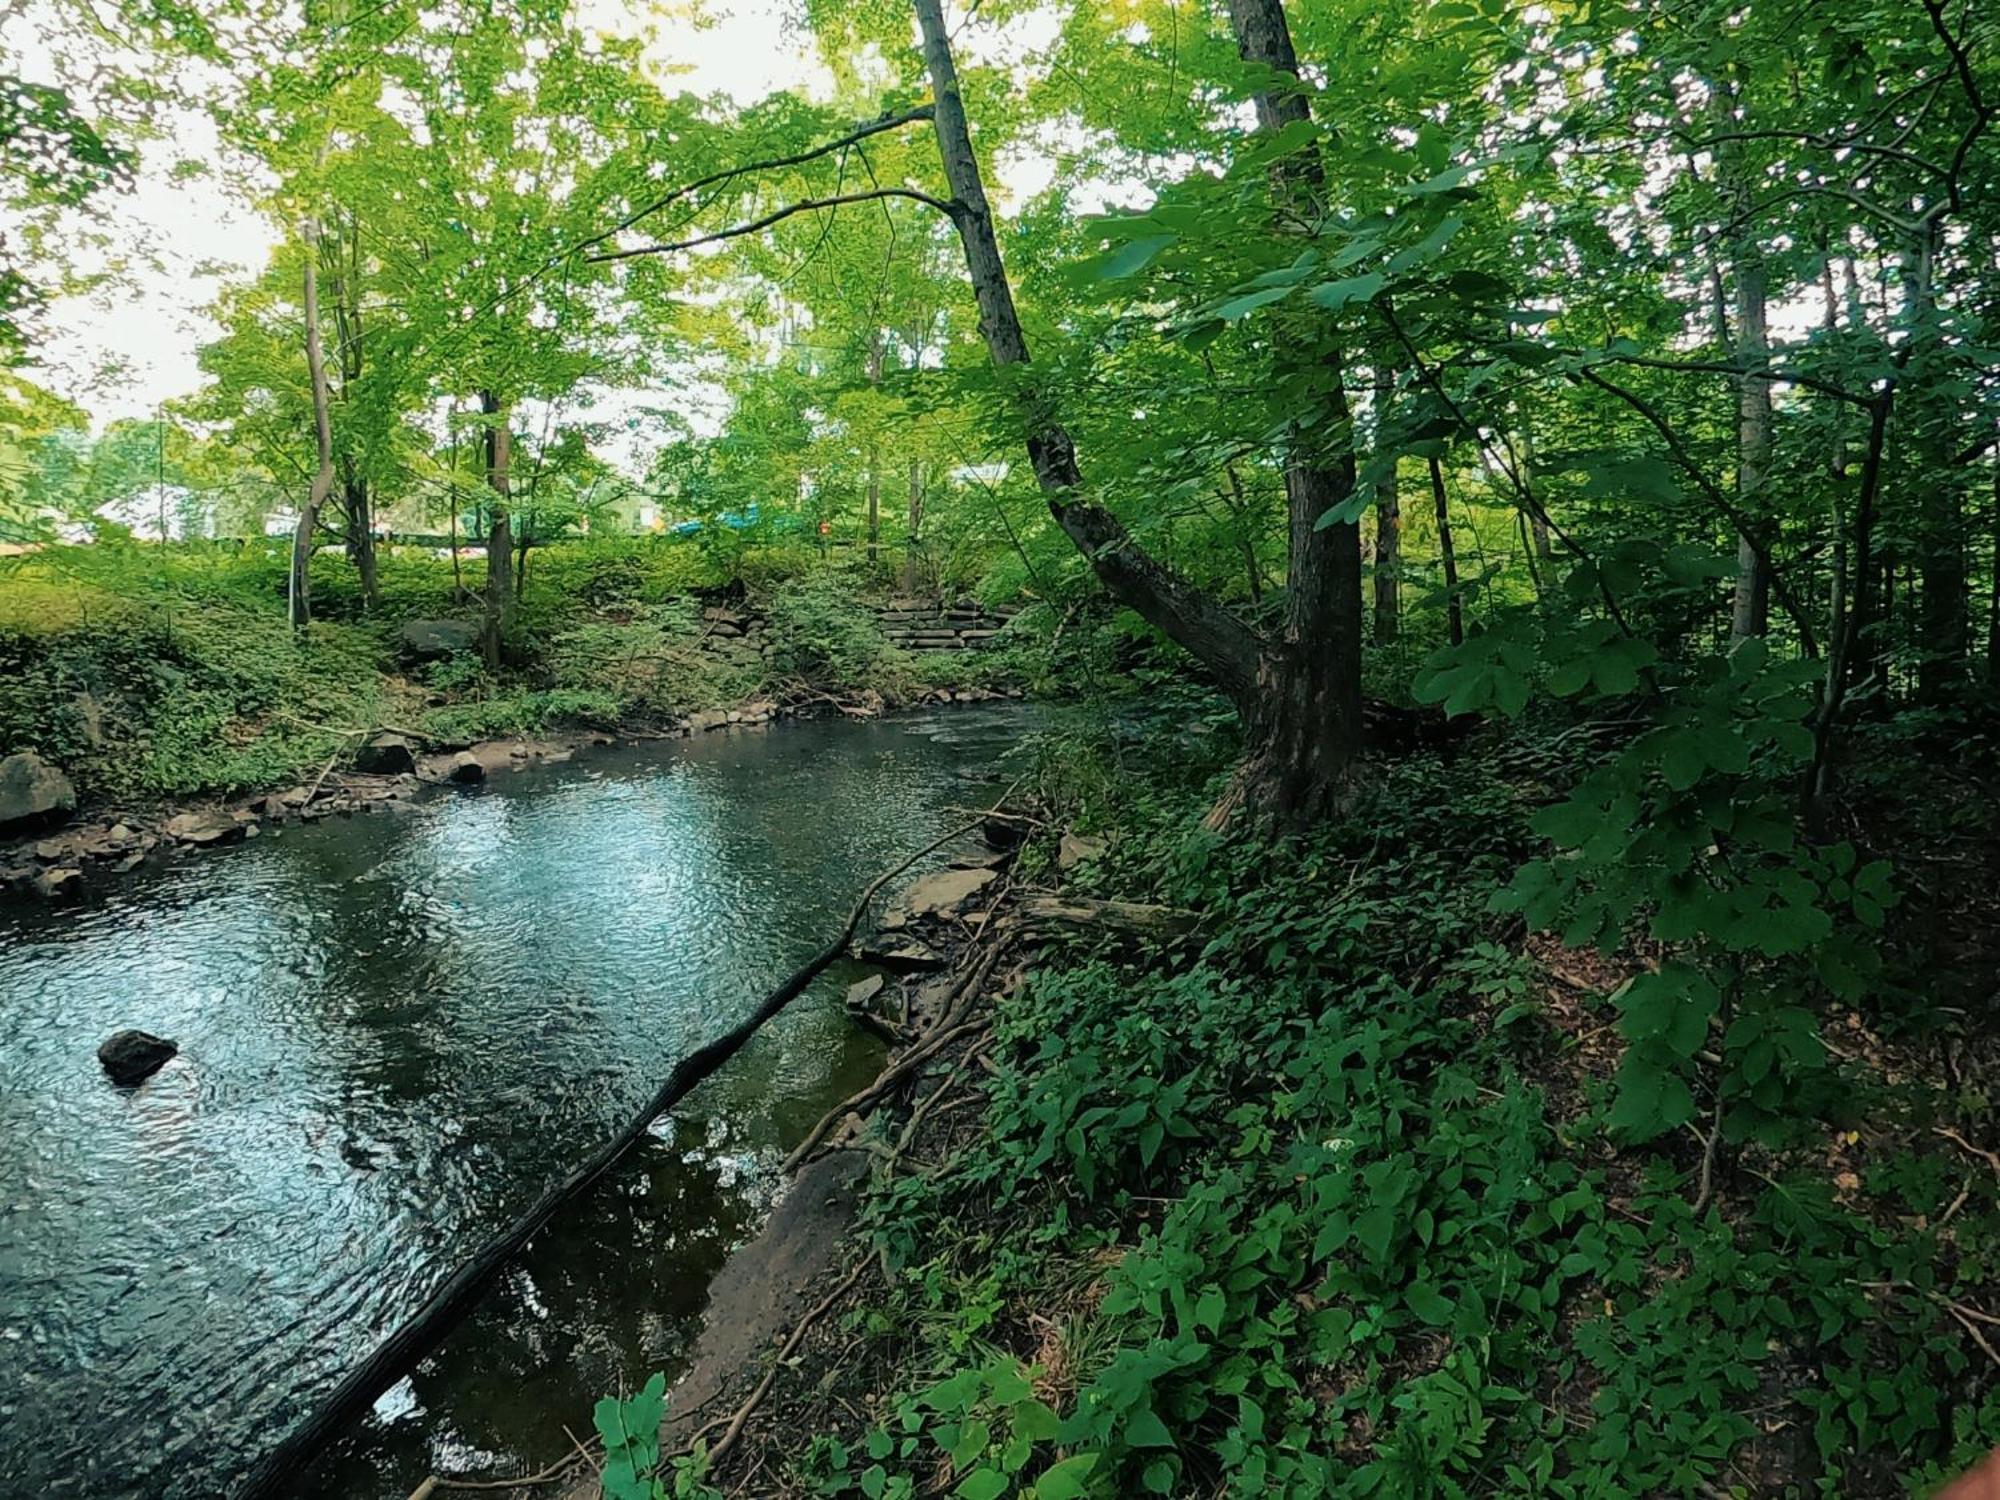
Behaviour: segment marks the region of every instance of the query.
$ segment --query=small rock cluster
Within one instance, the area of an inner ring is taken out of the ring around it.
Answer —
[[[155,853],[232,845],[288,822],[308,822],[371,808],[408,809],[424,784],[477,785],[493,771],[568,759],[575,748],[569,741],[517,740],[426,747],[410,736],[386,730],[369,737],[355,752],[349,772],[265,795],[178,810],[112,812],[78,827],[52,827],[75,809],[73,792],[66,806],[32,818],[0,819],[0,837],[43,828],[43,835],[0,848],[0,886],[51,900],[79,897],[93,867],[116,875],[131,871]],[[25,754],[7,760],[38,760]],[[35,785],[49,785],[37,772]]]

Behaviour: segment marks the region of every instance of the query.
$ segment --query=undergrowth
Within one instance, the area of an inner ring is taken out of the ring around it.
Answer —
[[[1125,806],[1098,812],[1125,832],[1085,885],[1203,912],[1199,936],[1166,950],[1046,953],[999,1010],[991,1100],[983,1125],[946,1160],[877,1191],[864,1213],[869,1238],[895,1272],[887,1296],[856,1316],[841,1363],[887,1377],[871,1389],[825,1374],[840,1399],[773,1444],[790,1455],[790,1491],[838,1496],[1378,1496],[1887,1495],[1922,1492],[2000,1440],[2000,1391],[1978,1333],[1994,1285],[1995,1180],[1933,1128],[1984,1094],[1950,1087],[1915,1053],[1884,1054],[1866,1010],[1835,1007],[1824,1020],[1850,1043],[1826,1063],[1832,1088],[1793,1108],[1791,1131],[1746,1130],[1716,1142],[1695,1126],[1649,1134],[1617,1122],[1620,1054],[1655,1041],[1619,990],[1661,953],[1643,941],[1588,954],[1528,934],[1501,892],[1546,849],[1534,824],[1549,794],[1533,756],[1406,761],[1385,772],[1345,826],[1279,846],[1202,834],[1182,755],[1181,788],[1132,796],[1129,774],[1089,784],[1127,788]],[[698,1458],[659,1482],[663,1493],[703,1493]]]

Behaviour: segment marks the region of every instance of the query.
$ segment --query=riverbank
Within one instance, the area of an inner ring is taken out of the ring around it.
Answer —
[[[774,1288],[792,1314],[721,1399],[664,1419],[658,1493],[672,1496],[1281,1494],[1598,1493],[1902,1495],[1959,1473],[2000,1439],[2000,1366],[1989,1335],[2000,1306],[1993,1120],[1974,1081],[1999,1062],[1990,1033],[1951,1024],[1914,1030],[1892,997],[1949,953],[1953,984],[1990,972],[1990,901],[1941,889],[1940,876],[1995,855],[1972,812],[1990,792],[1973,776],[1924,796],[1957,798],[1961,823],[1903,827],[1891,756],[1857,771],[1872,837],[1899,839],[1909,881],[1939,898],[1891,922],[1889,969],[1867,999],[1827,1004],[1819,1028],[1839,1090],[1777,1130],[1729,1138],[1701,1123],[1641,1136],[1613,1112],[1631,1035],[1630,988],[1661,967],[1656,947],[1580,947],[1526,927],[1495,898],[1542,843],[1533,828],[1554,752],[1518,742],[1390,766],[1348,824],[1282,847],[1200,831],[1204,799],[1170,776],[1130,802],[1104,850],[1061,869],[1062,808],[1028,842],[997,906],[955,914],[963,995],[922,1069],[898,1065],[835,1114],[833,1142],[869,1164],[856,1234],[803,1288]],[[1071,898],[1115,898],[1199,913],[1184,936],[1080,924],[1025,944],[1009,914],[1038,883]],[[574,1497],[628,1492],[588,1477]]]
[[[513,771],[568,761],[580,748],[683,738],[719,732],[754,732],[796,718],[871,719],[904,708],[994,702],[1023,697],[1021,688],[977,688],[927,690],[916,704],[893,703],[876,693],[851,703],[827,702],[824,694],[787,704],[758,699],[649,723],[622,723],[617,730],[579,729],[534,736],[470,741],[434,739],[392,727],[353,737],[353,748],[335,753],[309,781],[281,784],[225,799],[196,798],[88,806],[84,811],[0,840],[0,894],[68,901],[171,854],[225,847],[295,823],[409,809],[428,789],[475,786]]]
[[[229,844],[284,823],[407,804],[425,785],[474,783],[511,767],[560,759],[584,743],[698,734],[829,713],[862,720],[899,708],[1020,696],[1035,674],[1035,629],[1014,606],[896,598],[872,574],[773,570],[760,584],[700,585],[659,569],[686,557],[671,548],[596,549],[573,558],[551,547],[501,669],[489,670],[478,655],[479,633],[435,559],[390,559],[384,600],[372,614],[329,615],[300,634],[286,625],[267,550],[161,549],[112,579],[95,576],[120,555],[70,547],[16,561],[0,597],[0,758],[0,889],[63,900],[164,852]]]

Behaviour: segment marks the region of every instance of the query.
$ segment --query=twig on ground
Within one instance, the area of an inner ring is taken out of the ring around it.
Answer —
[[[1712,1115],[1710,1131],[1704,1136],[1697,1132],[1697,1138],[1703,1140],[1703,1151],[1700,1163],[1698,1192],[1691,1210],[1692,1216],[1698,1218],[1707,1208],[1713,1196],[1713,1174],[1720,1133],[1722,1102],[1719,1096]]]
[[[869,1264],[864,1258],[817,1304],[798,1322],[761,1381],[731,1418],[727,1429],[707,1455],[711,1469],[730,1449],[740,1436],[750,1417],[813,1324],[857,1283]]]
[[[1985,1160],[1995,1170],[1996,1176],[2000,1176],[2000,1154],[1974,1145],[1956,1130],[1948,1127],[1934,1127],[1934,1134],[1951,1141],[1967,1153]]]

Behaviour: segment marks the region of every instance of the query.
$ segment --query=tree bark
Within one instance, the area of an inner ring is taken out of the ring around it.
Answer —
[[[307,499],[295,526],[290,566],[289,615],[293,628],[303,628],[310,620],[310,561],[315,545],[320,512],[332,488],[334,477],[328,385],[320,330],[317,267],[317,226],[309,222],[306,227],[303,284],[306,354],[315,427],[317,466]]]
[[[924,506],[923,466],[921,460],[913,457],[910,461],[907,500],[907,529],[902,581],[904,595],[915,596],[921,587],[920,562],[921,528]]]
[[[1280,635],[1265,640],[1217,600],[1179,579],[1139,547],[1116,516],[1085,498],[1074,444],[1045,391],[1029,378],[1013,383],[1030,461],[1054,520],[1088,559],[1106,590],[1196,657],[1236,705],[1246,728],[1248,754],[1236,797],[1288,824],[1306,822],[1330,810],[1342,793],[1361,733],[1360,656],[1361,571],[1356,523],[1318,527],[1321,516],[1350,497],[1356,480],[1350,425],[1336,356],[1326,427],[1340,434],[1333,455],[1320,458],[1296,432],[1284,472],[1290,521],[1287,612]],[[985,343],[996,366],[1026,366],[1030,351],[1011,295],[964,109],[939,0],[913,0],[935,102],[933,121]],[[1298,74],[1282,11],[1275,0],[1235,0],[1239,45],[1246,59]],[[1260,121],[1269,129],[1306,116],[1302,98],[1274,93],[1259,98]],[[1307,157],[1286,175],[1286,187],[1311,188],[1321,182],[1317,157]]]
[[[1454,541],[1450,523],[1447,494],[1440,462],[1436,457],[1430,457],[1428,465],[1447,599],[1448,639],[1453,646],[1462,645],[1464,640],[1463,606],[1459,583]]]
[[[1248,795],[1294,823],[1331,812],[1341,799],[1362,739],[1361,642],[1363,612],[1359,522],[1320,523],[1327,512],[1352,498],[1357,480],[1352,420],[1344,392],[1344,360],[1338,344],[1325,337],[1321,379],[1330,396],[1316,429],[1332,434],[1330,449],[1317,448],[1301,430],[1291,434],[1285,474],[1289,521],[1287,609],[1280,638],[1266,642],[1259,677],[1263,702],[1250,717],[1251,757],[1245,784]],[[1267,133],[1311,121],[1309,104],[1297,88],[1299,69],[1281,0],[1229,0],[1229,13],[1242,60],[1292,81],[1256,96],[1259,127]],[[1320,209],[1326,181],[1317,149],[1291,154],[1279,168],[1278,187],[1314,215]]]
[[[880,471],[880,442],[871,438],[868,450],[866,491],[867,511],[866,551],[871,566],[879,561],[881,480]],[[871,391],[879,391],[883,362],[882,338],[878,329],[868,354],[866,372]]]
[[[369,485],[365,478],[349,472],[343,480],[344,506],[346,517],[346,547],[350,561],[357,571],[364,608],[372,609],[378,598],[378,566],[372,529],[372,509]]]
[[[1401,520],[1397,472],[1392,466],[1375,484],[1375,550],[1373,580],[1373,635],[1378,644],[1390,643],[1398,636],[1400,620]],[[1375,441],[1378,453],[1382,446],[1387,407],[1393,391],[1393,381],[1386,364],[1377,371],[1374,386]]]
[[[1034,381],[1023,379],[1014,385],[1016,410],[1023,421],[1028,457],[1054,520],[1088,559],[1107,590],[1201,660],[1238,704],[1254,699],[1260,661],[1256,634],[1224,607],[1176,578],[1138,546],[1115,515],[1083,498],[1081,474],[1072,438],[1055,415],[1050,400]],[[1003,368],[1027,365],[1029,351],[1005,271],[978,162],[972,147],[960,89],[939,0],[913,0],[934,95],[934,123],[944,174],[953,198],[950,211],[959,235],[980,316],[980,330],[994,364]]]
[[[1737,495],[1740,509],[1753,517],[1761,507],[1761,493],[1768,475],[1772,446],[1772,401],[1770,380],[1743,376],[1738,378],[1738,440]],[[1738,254],[1736,269],[1737,336],[1736,353],[1741,368],[1763,368],[1768,364],[1767,271],[1760,252],[1754,246]],[[1731,633],[1734,640],[1763,635],[1768,631],[1771,580],[1755,543],[1739,534]]]
[[[484,435],[487,482],[492,493],[486,549],[487,560],[483,628],[483,653],[489,670],[501,666],[503,642],[512,625],[514,602],[512,583],[512,549],[510,499],[511,432],[507,405],[491,389],[480,392],[482,412],[488,417]]]
[[[1909,470],[1918,493],[1915,560],[1920,588],[1916,614],[1920,645],[1916,692],[1921,703],[1935,705],[1948,701],[1964,683],[1969,645],[1968,577],[1958,470],[1952,462],[1956,412],[1943,369],[1935,367],[1945,357],[1937,321],[1934,278],[1941,233],[1935,220],[1927,221],[1904,257],[1906,310],[1913,345],[1911,399],[1905,409],[1916,461]]]

